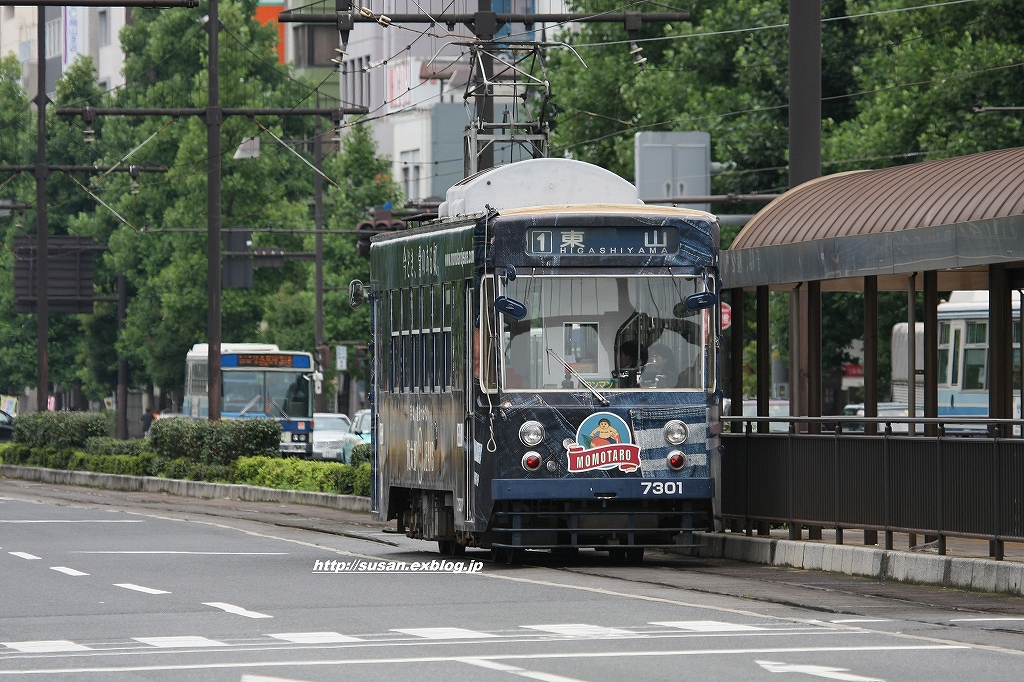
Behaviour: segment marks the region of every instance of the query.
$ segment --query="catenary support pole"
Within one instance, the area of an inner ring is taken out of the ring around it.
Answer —
[[[220,133],[222,114],[219,105],[219,31],[218,0],[209,0],[207,30],[209,34],[208,45],[208,101],[206,113],[207,135],[207,234],[208,362],[208,418],[212,421],[219,421],[221,416],[221,200],[221,144]]]
[[[37,10],[37,57],[38,61],[37,80],[37,151],[35,168],[37,235],[36,258],[37,275],[36,296],[37,331],[37,411],[46,412],[48,405],[48,259],[47,167],[45,154],[47,133],[46,118],[46,30],[45,7],[39,6]]]
[[[314,177],[314,217],[316,233],[315,238],[315,326],[314,335],[315,347],[319,358],[319,349],[324,345],[324,318],[323,303],[324,281],[323,226],[323,178],[318,172]],[[321,132],[322,117],[316,116],[314,143],[314,160],[316,168],[322,171],[323,163],[323,150]],[[316,411],[326,412],[326,395],[322,392],[314,396]]]
[[[128,366],[127,359],[123,353],[119,351],[117,359],[117,372],[118,382],[117,387],[116,422],[116,434],[119,439],[128,439],[127,400]],[[117,319],[118,341],[125,327],[127,300],[127,279],[125,274],[119,274],[117,279],[118,297],[118,315]]]

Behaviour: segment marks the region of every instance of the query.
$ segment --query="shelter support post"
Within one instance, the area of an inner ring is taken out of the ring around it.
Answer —
[[[864,322],[864,401],[866,417],[877,417],[878,411],[877,391],[878,387],[878,276],[866,276],[864,280],[865,317]],[[865,423],[865,434],[873,435],[877,433],[877,423]],[[875,538],[871,544],[877,544],[877,532]]]
[[[989,417],[1006,419],[1013,417],[1012,309],[1012,295],[1009,283],[1007,267],[1001,264],[990,264],[989,269],[989,343],[990,347],[989,390]]]
[[[908,338],[907,388],[908,392],[908,415],[912,420],[916,415],[917,396],[916,391],[916,345],[916,272],[908,275],[907,302]],[[908,434],[916,434],[916,425],[908,421]]]
[[[742,416],[743,410],[743,370],[744,324],[744,289],[730,289],[730,298],[732,309],[732,321],[730,331],[731,368],[730,373],[730,391],[731,407],[730,412],[732,416]],[[736,421],[731,424],[731,431],[735,433],[742,432],[742,422]]]
[[[938,418],[938,332],[937,309],[938,302],[937,283],[937,272],[933,270],[924,272],[924,394],[923,398],[924,408],[924,416],[930,418]],[[934,438],[937,434],[937,424],[926,424],[925,429],[925,435]],[[926,542],[930,542],[930,536],[926,536]]]
[[[757,319],[757,339],[756,343],[757,359],[757,415],[764,417],[769,416],[769,402],[771,379],[769,328],[769,286],[758,286],[756,311]],[[759,433],[767,433],[770,425],[766,422],[758,422],[757,429]]]
[[[806,415],[806,390],[803,382],[806,375],[806,362],[803,352],[804,347],[802,334],[805,326],[801,296],[803,289],[803,283],[799,283],[789,292],[789,349],[790,359],[789,376],[790,388],[789,399],[791,416]],[[791,424],[791,429],[800,432],[800,423],[796,422]]]
[[[821,329],[821,281],[812,281],[807,283],[806,289],[807,295],[807,324],[806,331],[808,386],[807,395],[807,415],[811,417],[820,417],[822,413],[822,399],[821,378],[822,374],[821,359],[822,334]],[[817,422],[811,422],[808,428],[808,433],[821,434],[821,424]]]

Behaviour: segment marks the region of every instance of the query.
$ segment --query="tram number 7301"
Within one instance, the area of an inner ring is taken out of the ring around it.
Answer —
[[[655,482],[641,482],[642,490],[642,495],[666,495],[683,494],[683,482],[670,481],[666,482],[659,481]]]

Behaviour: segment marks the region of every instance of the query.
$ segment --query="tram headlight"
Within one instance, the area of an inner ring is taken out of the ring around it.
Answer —
[[[679,445],[685,442],[689,436],[687,427],[681,420],[670,420],[665,426],[663,431],[666,442],[672,445]]]
[[[522,459],[522,465],[524,469],[531,472],[536,471],[540,468],[542,462],[542,458],[539,453],[532,451],[525,453]]]
[[[519,436],[523,444],[529,447],[533,447],[541,443],[546,435],[543,427],[539,422],[530,420],[524,423],[519,430]]]

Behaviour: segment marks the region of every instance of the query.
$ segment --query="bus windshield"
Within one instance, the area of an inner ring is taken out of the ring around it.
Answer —
[[[278,419],[283,418],[310,418],[312,414],[310,396],[309,377],[302,372],[245,370],[225,369],[222,374],[223,398],[222,412],[242,416],[265,416]]]
[[[506,390],[587,390],[587,385],[604,390],[699,389],[705,388],[705,341],[710,320],[710,311],[686,311],[684,297],[704,289],[703,279],[671,275],[619,276],[521,276],[507,284],[505,295],[524,303],[529,313],[521,322],[501,315],[502,386]]]

